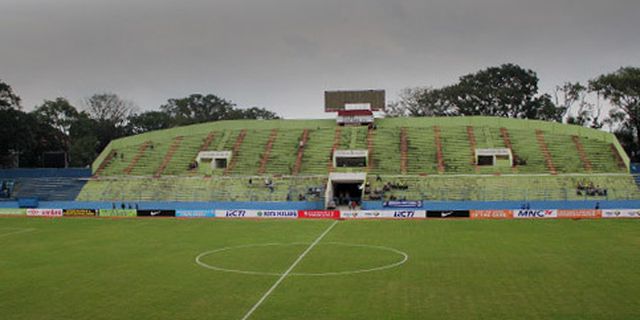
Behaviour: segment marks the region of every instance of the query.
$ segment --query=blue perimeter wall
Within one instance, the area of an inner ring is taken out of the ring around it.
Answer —
[[[82,178],[88,178],[92,176],[91,168],[22,168],[20,169],[0,169],[0,179],[23,178],[32,178],[55,177]]]
[[[640,200],[593,201],[587,200],[585,201],[532,201],[528,202],[516,201],[469,201],[423,202],[422,209],[431,210],[485,210],[518,209],[527,206],[531,209],[593,209],[597,206],[601,209],[629,209],[640,208]],[[150,202],[125,202],[125,207],[138,205],[139,209],[172,209],[193,210],[216,209],[291,210],[324,210],[324,202],[171,202],[154,201]],[[65,201],[40,201],[38,208],[67,209],[111,209],[115,203],[116,208],[121,208],[122,202],[87,202]],[[362,210],[370,210],[393,209],[384,207],[380,201],[364,201]],[[0,201],[0,208],[18,208],[18,201]]]

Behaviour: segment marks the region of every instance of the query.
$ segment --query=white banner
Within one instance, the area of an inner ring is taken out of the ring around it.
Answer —
[[[426,218],[426,210],[354,210],[352,211],[341,211],[340,216],[344,219],[403,219],[422,218]]]
[[[215,217],[226,218],[293,218],[297,218],[298,214],[297,210],[250,210],[239,209],[235,210],[215,210]]]
[[[513,210],[513,218],[556,218],[558,217],[557,210],[548,210],[524,209],[521,209],[517,210]]]
[[[63,216],[63,210],[61,209],[27,209],[27,216],[38,216],[55,217],[59,217]]]
[[[604,209],[606,210],[602,210],[602,218],[640,218],[640,209]]]

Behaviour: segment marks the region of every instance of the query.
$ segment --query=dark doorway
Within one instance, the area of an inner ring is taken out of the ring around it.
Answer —
[[[360,188],[362,185],[362,183],[334,183],[333,188],[334,201],[338,206],[347,205],[352,201],[355,201],[359,206],[362,199],[362,191]]]

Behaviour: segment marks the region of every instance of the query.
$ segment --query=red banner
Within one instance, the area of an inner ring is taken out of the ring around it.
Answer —
[[[558,210],[557,213],[557,217],[560,218],[570,218],[574,219],[591,218],[600,218],[601,216],[601,212],[600,210],[588,209],[583,209],[581,210]]]
[[[298,213],[298,218],[309,219],[339,219],[340,217],[340,211],[336,210],[299,210]]]
[[[471,210],[470,213],[470,218],[473,219],[511,219],[513,218],[513,214],[512,210]]]

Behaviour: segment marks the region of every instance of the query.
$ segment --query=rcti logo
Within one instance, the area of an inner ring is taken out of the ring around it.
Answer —
[[[517,214],[517,217],[521,217],[540,218],[551,217],[555,216],[554,214],[554,210],[519,210]]]
[[[395,211],[393,216],[399,218],[410,218],[414,217],[415,211],[407,210],[403,211]]]
[[[246,211],[244,210],[227,210],[225,214],[226,217],[244,217],[246,213]]]

